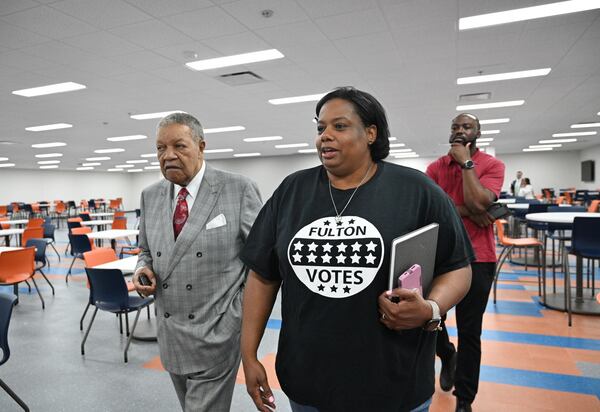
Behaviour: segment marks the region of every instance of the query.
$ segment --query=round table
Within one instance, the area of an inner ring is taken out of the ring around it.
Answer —
[[[572,303],[572,312],[582,314],[600,314],[600,305],[596,302],[595,297],[583,297],[583,281],[582,258],[577,257],[576,272],[576,291],[574,300]],[[564,225],[566,229],[570,229],[574,221],[575,217],[585,217],[600,218],[600,213],[578,212],[548,212],[544,213],[531,213],[524,216],[528,221],[559,224]],[[545,289],[542,303],[546,306],[555,309],[565,311],[565,298],[564,293],[555,293],[547,295]]]

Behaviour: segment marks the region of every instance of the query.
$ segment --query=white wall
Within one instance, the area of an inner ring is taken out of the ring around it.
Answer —
[[[600,168],[600,145],[594,147],[584,151],[580,152],[580,162],[588,160],[594,160],[595,164],[595,169],[594,173],[595,181],[593,182],[582,182],[576,187],[583,189],[589,189],[600,190],[600,174],[599,176]],[[580,174],[580,166],[578,169]]]

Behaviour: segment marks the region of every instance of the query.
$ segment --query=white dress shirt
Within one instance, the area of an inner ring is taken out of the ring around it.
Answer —
[[[189,193],[189,194],[186,198],[187,205],[188,207],[188,211],[191,211],[196,198],[206,169],[204,160],[201,168],[186,187]],[[173,214],[177,203],[177,197],[181,188],[184,187],[174,184],[174,194],[172,202],[172,208]]]

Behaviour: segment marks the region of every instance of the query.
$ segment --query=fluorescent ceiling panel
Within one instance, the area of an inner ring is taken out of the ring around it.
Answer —
[[[44,166],[39,166],[39,169],[54,169],[60,167],[57,165],[48,165]]]
[[[0,163],[0,168],[13,167],[16,165],[13,163]]]
[[[550,148],[557,148],[562,147],[562,144],[543,144],[541,145],[530,145],[529,148],[545,148],[543,147]]]
[[[141,172],[144,170],[142,169],[130,169],[126,171],[129,172],[133,172],[133,173],[137,172]]]
[[[174,111],[155,112],[153,113],[140,114],[130,115],[130,118],[137,120],[143,120],[161,118],[173,113],[186,113],[186,112],[179,110]]]
[[[554,149],[551,147],[546,147],[544,148],[525,148],[521,150],[525,152],[543,151],[551,151]]]
[[[94,170],[94,167],[77,167],[76,170],[80,171],[89,170]]]
[[[488,146],[492,143],[488,142],[478,142],[477,145],[479,147],[483,147]]]
[[[148,160],[127,160],[126,163],[130,164],[147,163],[148,163]]]
[[[405,147],[405,144],[403,143],[393,143],[395,144],[390,144],[389,146],[390,148],[401,147]]]
[[[456,106],[456,111],[469,110],[486,109],[507,107],[518,106],[522,105],[526,102],[523,100],[515,100],[513,101],[508,101],[489,103],[474,104],[466,105],[462,105]]]
[[[235,157],[254,157],[259,156],[262,154],[257,152],[253,152],[251,153],[239,153],[232,155]]]
[[[147,170],[156,170],[160,169],[160,166],[145,166],[144,169]]]
[[[500,132],[500,130],[482,130],[481,133],[481,135],[486,135],[499,134]]]
[[[129,135],[127,136],[110,137],[105,140],[112,141],[123,141],[138,140],[147,139],[147,136],[143,135]]]
[[[0,163],[2,161],[6,161],[10,159],[7,157],[0,157]]]
[[[215,153],[221,153],[232,152],[235,150],[231,148],[225,148],[223,149],[206,149],[205,148],[204,153],[208,154]]]
[[[510,122],[510,118],[499,118],[495,119],[492,119],[480,120],[480,124],[482,125],[487,124],[495,124],[506,123]]]
[[[66,143],[62,142],[52,142],[50,143],[32,144],[31,147],[34,148],[44,148],[59,147],[66,146]]]
[[[230,126],[230,127],[210,128],[204,129],[204,134],[219,133],[226,132],[241,131],[245,130],[245,126]]]
[[[600,123],[581,123],[577,124],[574,124],[569,127],[573,128],[587,128],[596,127],[600,127]]]
[[[539,140],[538,144],[539,143],[542,144],[546,144],[546,143],[550,144],[557,143],[573,143],[579,141],[575,138],[572,138],[568,139],[561,139],[543,140]]]
[[[532,77],[544,76],[550,73],[551,69],[549,68],[540,69],[521,71],[511,72],[494,74],[488,75],[483,75],[467,77],[457,78],[457,85],[481,83],[497,81],[517,79]]]
[[[277,105],[297,103],[305,102],[316,101],[320,100],[326,93],[322,93],[318,94],[306,95],[290,97],[283,98],[269,99],[268,101],[270,104]]]
[[[401,153],[405,153],[414,152],[412,151],[414,150],[406,148],[408,149],[394,149],[390,150],[390,154]]]
[[[396,141],[397,139],[397,137],[389,137],[388,140],[391,141]]]
[[[272,141],[281,140],[284,138],[281,136],[267,136],[263,137],[259,137],[247,138],[242,139],[246,142],[253,142]]]
[[[275,49],[269,49],[260,51],[241,54],[208,59],[200,60],[186,63],[186,66],[191,69],[199,71],[232,66],[247,64],[278,59],[285,57],[282,53]]]
[[[84,159],[87,161],[100,161],[109,160],[112,158],[108,157],[104,156],[105,157],[92,157]]]
[[[147,153],[149,154],[144,154],[140,155],[140,157],[145,158],[150,158],[157,157],[157,154],[155,153]]]
[[[494,138],[478,138],[477,141],[477,143],[486,142],[490,142],[494,141]]]
[[[57,157],[61,157],[64,155],[60,153],[47,153],[45,154],[36,154],[35,157],[38,158],[48,158]]]
[[[313,149],[301,149],[297,151],[300,153],[317,153],[317,149],[315,148],[311,148]]]
[[[69,128],[73,127],[73,125],[65,123],[56,123],[58,124],[39,125],[41,126],[26,127],[25,130],[30,131],[37,132],[41,131],[54,130],[60,129]]]
[[[123,169],[115,168],[111,168],[106,171],[111,172],[117,172],[124,171]]]
[[[120,164],[122,165],[117,165],[114,167],[119,168],[131,168],[135,167],[135,165],[129,164]]]
[[[59,160],[47,160],[45,161],[38,161],[37,164],[41,165],[54,164],[58,164],[62,162]]]
[[[530,7],[509,10],[498,12],[472,16],[459,19],[459,30],[464,30],[522,21],[535,19],[590,10],[600,8],[600,3],[596,0],[571,0]]]
[[[92,162],[88,163],[82,163],[82,166],[86,167],[95,166],[99,166],[102,164],[99,162]]]
[[[565,137],[584,136],[588,136],[595,135],[598,133],[595,131],[592,131],[588,132],[578,132],[560,133],[556,133],[551,136],[553,137]]]
[[[126,149],[119,148],[115,148],[113,149],[100,149],[94,150],[94,153],[102,154],[105,153],[113,153],[124,152],[125,150]]]
[[[12,92],[12,94],[18,95],[26,97],[32,97],[51,94],[67,92],[84,89],[87,87],[84,85],[72,82],[64,82],[66,83],[61,83],[43,86],[32,88],[17,90]]]
[[[280,149],[292,148],[305,147],[309,146],[309,144],[307,143],[299,143],[295,144],[287,144],[275,145],[275,148]]]

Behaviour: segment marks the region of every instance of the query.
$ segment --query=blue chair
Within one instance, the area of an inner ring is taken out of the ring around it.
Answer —
[[[125,280],[121,271],[117,269],[100,269],[86,268],[86,272],[90,285],[90,300],[95,307],[93,314],[81,344],[81,354],[85,355],[84,346],[98,310],[107,311],[119,315],[126,314],[127,329],[129,330],[127,314],[135,311],[136,315],[124,351],[124,363],[128,362],[127,354],[139,317],[141,310],[154,302],[154,297],[145,298],[138,296],[132,296],[128,294],[127,286]]]
[[[88,221],[92,220],[89,214],[90,213],[80,213],[79,216],[82,220],[83,221]]]
[[[576,217],[573,224],[572,233],[571,246],[565,248],[563,262],[564,262],[565,284],[565,304],[568,314],[568,325],[572,326],[571,290],[570,281],[570,274],[568,260],[568,254],[577,256],[577,259],[600,259],[600,218],[588,217]]]
[[[46,266],[47,262],[46,253],[47,243],[45,239],[28,239],[26,243],[26,247],[35,247],[35,252],[34,259],[36,263],[41,263],[41,267],[36,265],[35,270],[39,272],[50,286],[52,290],[52,294],[55,295],[55,291],[53,286],[42,270]]]
[[[0,366],[9,360],[10,354],[10,350],[8,342],[8,330],[11,318],[13,308],[17,299],[13,294],[4,294],[0,293],[0,347],[2,350],[3,355],[0,361]],[[4,381],[0,378],[0,385],[25,411],[29,411],[28,407]]]
[[[76,259],[83,259],[83,253],[90,251],[92,248],[88,236],[84,234],[80,235],[74,235],[69,233],[68,235],[71,248],[71,254],[73,255],[73,259],[66,275],[66,281],[68,284],[68,278],[71,273],[73,265]]]
[[[56,228],[55,224],[47,223],[43,225],[44,233],[44,239],[48,245],[50,245],[57,255],[60,263],[61,260],[60,255],[57,250],[55,246],[55,232]]]

